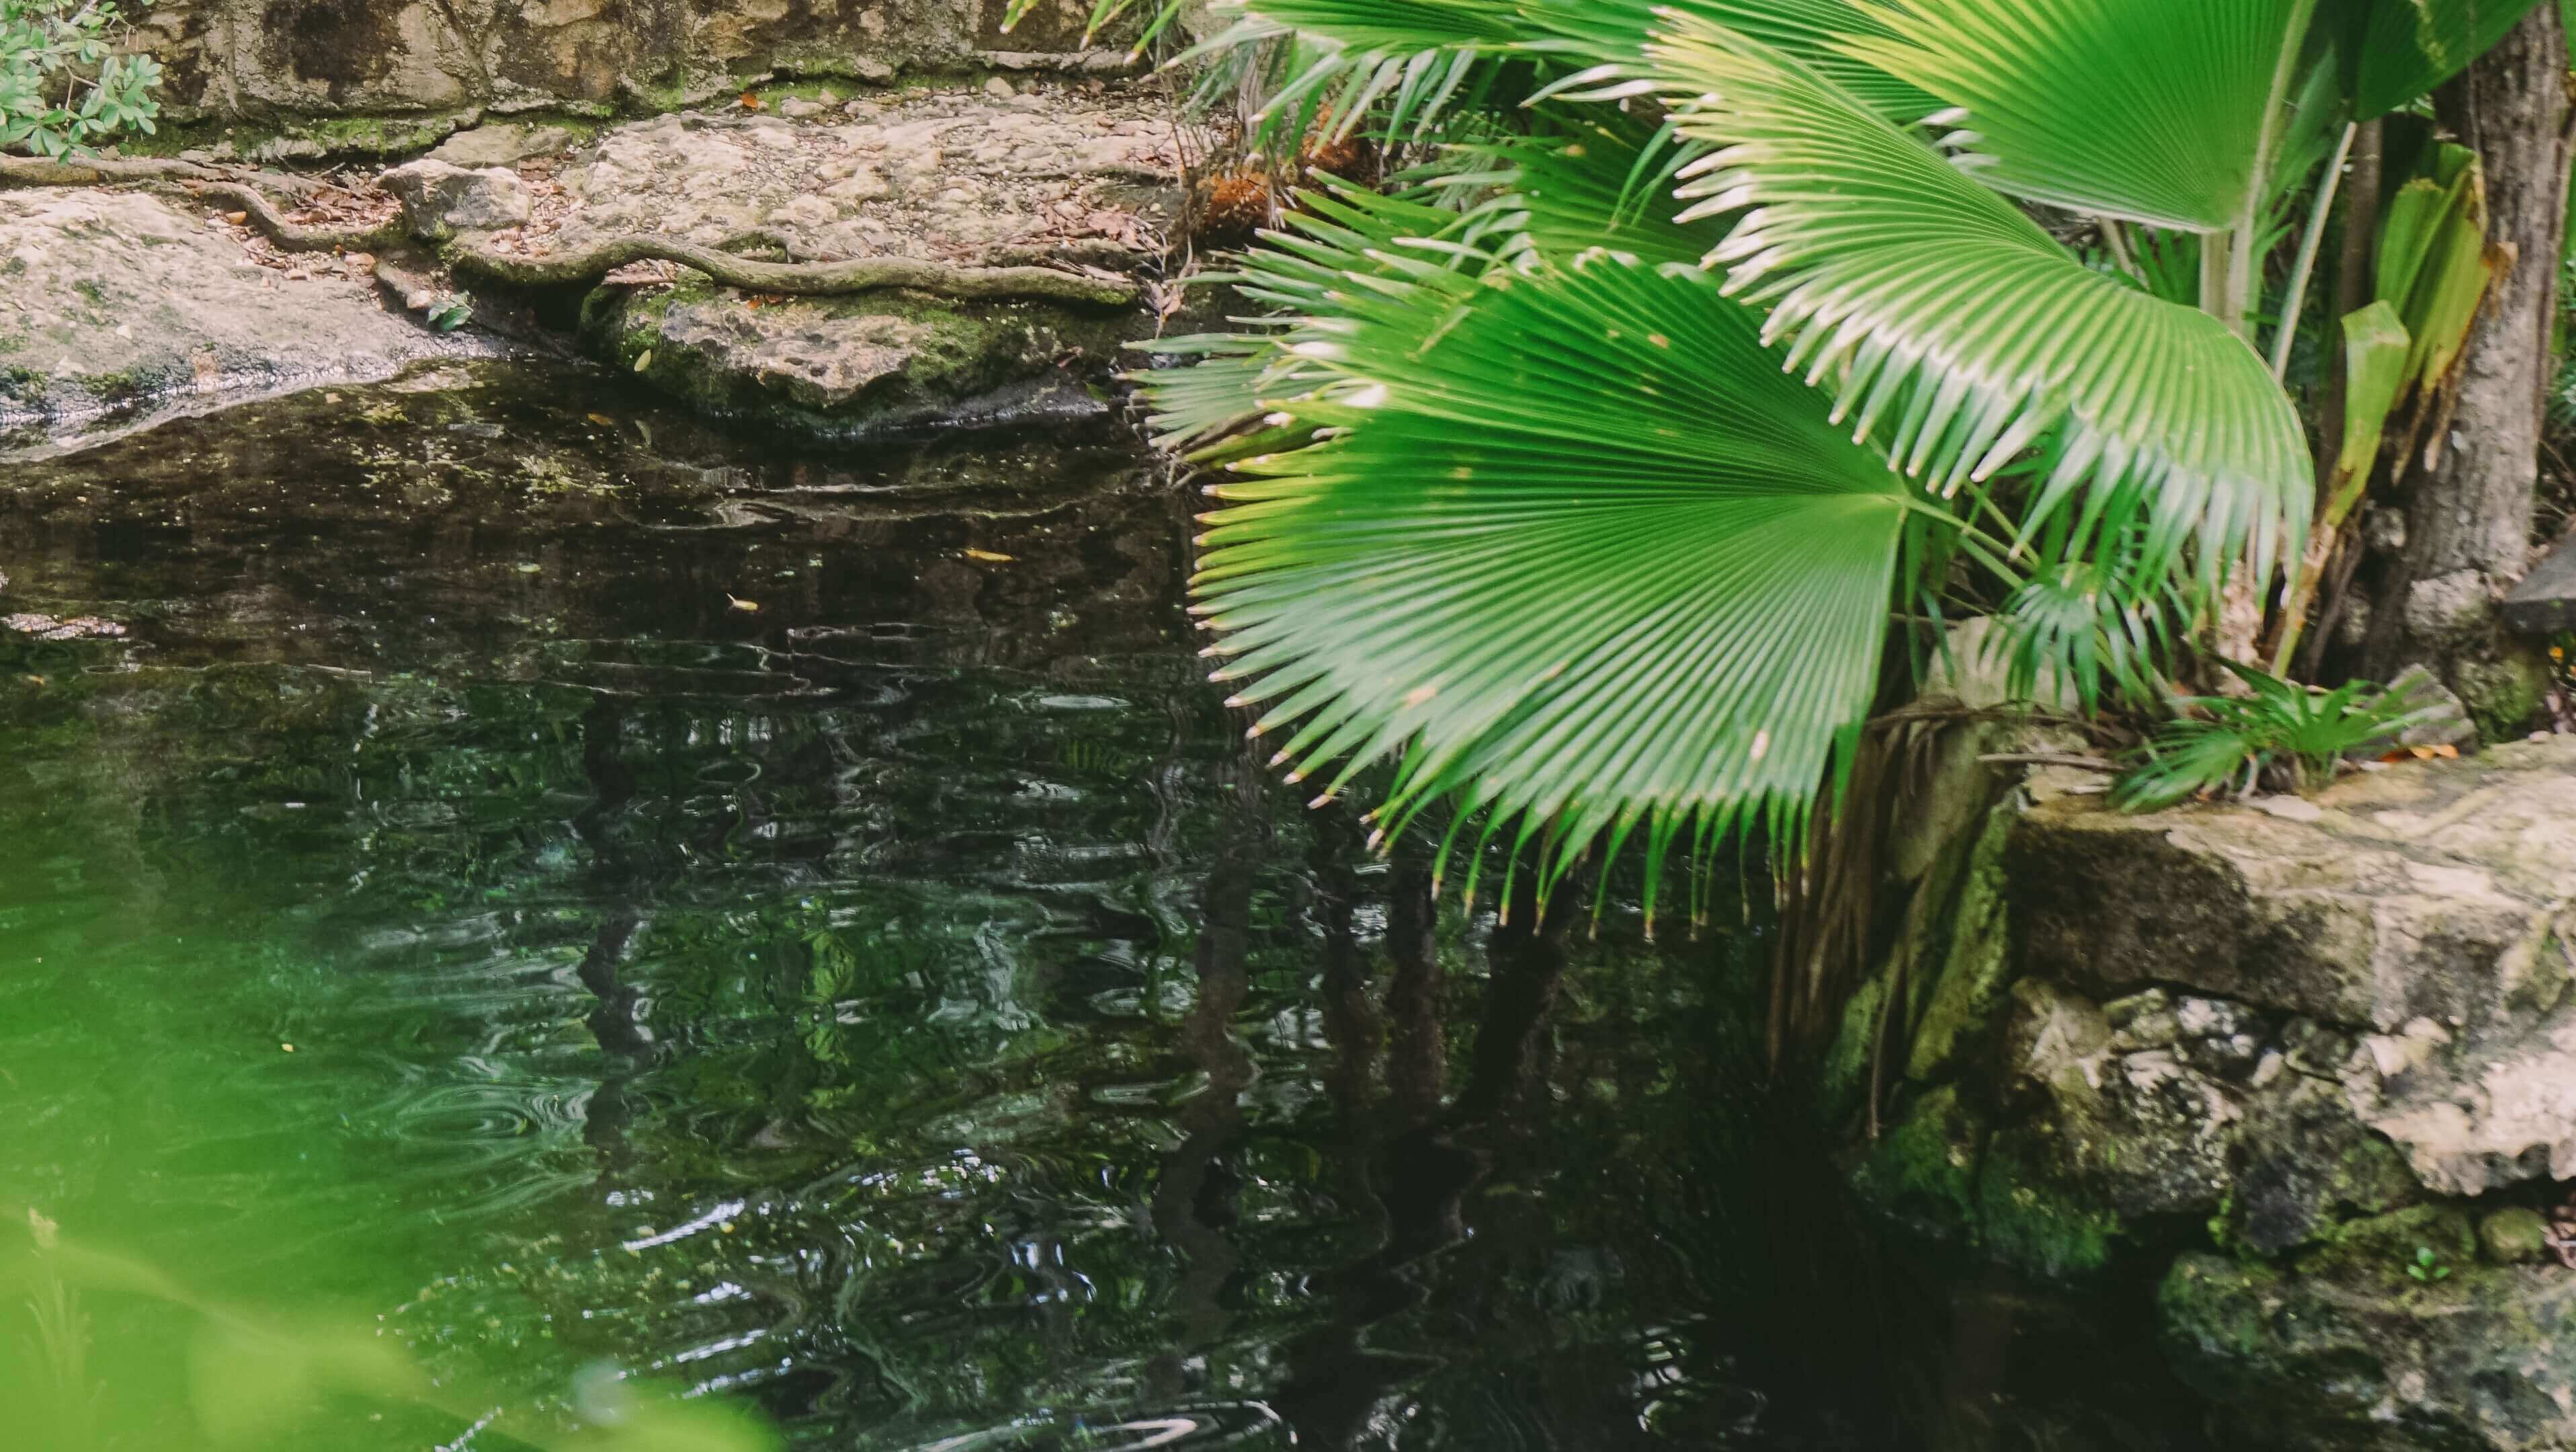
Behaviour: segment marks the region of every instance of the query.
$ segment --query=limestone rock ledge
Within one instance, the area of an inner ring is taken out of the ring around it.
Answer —
[[[2576,738],[2554,738],[2349,777],[2318,798],[2125,816],[2042,775],[1955,842],[1954,908],[1912,913],[1948,933],[1927,970],[1881,980],[1856,1003],[1831,1073],[1845,1104],[1865,1094],[1866,1047],[1895,1014],[1884,1133],[1853,1154],[1854,1184],[1887,1213],[2040,1275],[2079,1276],[2122,1258],[2165,1266],[2165,1335],[2180,1371],[2230,1404],[2280,1413],[2258,1419],[2290,1447],[2576,1448],[2576,1279],[2539,1228],[2567,1218],[2576,1149]]]
[[[491,351],[473,340],[435,334],[379,304],[371,282],[340,275],[297,277],[253,264],[231,231],[146,194],[91,189],[0,190],[0,449],[67,446],[71,437],[290,389],[386,379],[415,359]]]
[[[926,89],[887,103],[863,100],[800,117],[677,114],[615,127],[561,156],[527,163],[538,197],[525,226],[491,234],[489,244],[532,259],[625,233],[655,233],[712,247],[747,237],[794,260],[897,257],[975,266],[1042,265],[1122,279],[1152,274],[1180,206],[1177,138],[1150,96],[1037,83]],[[595,356],[708,413],[814,436],[847,437],[926,424],[957,425],[1101,409],[1094,392],[1131,359],[1120,345],[1153,332],[1153,313],[1018,301],[969,303],[891,292],[814,299],[762,298],[698,283],[628,276],[597,289],[583,311],[584,344]]]

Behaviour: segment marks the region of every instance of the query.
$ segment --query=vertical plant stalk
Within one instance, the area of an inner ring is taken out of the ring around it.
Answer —
[[[2380,195],[2382,187],[2382,121],[2375,117],[2358,125],[2348,156],[2348,177],[2339,191],[2344,215],[2336,269],[2333,317],[2340,320],[2365,306],[2375,296],[2375,246],[2380,226]],[[2320,410],[2318,445],[2319,500],[2328,498],[2330,477],[2342,445],[2348,383],[2341,369],[2330,370]]]
[[[2304,304],[2304,300],[2327,224],[2358,129],[2357,123],[2347,123],[2319,181],[2315,202],[2288,279],[2269,361],[2274,381],[2283,381]]]
[[[2284,30],[2242,210],[2229,232],[2204,237],[2201,305],[2258,352],[2251,315],[2262,283],[2264,258],[2260,246],[2263,200],[2288,119],[2287,110],[2292,83],[2315,10],[2315,0],[2297,4]],[[2270,582],[2231,567],[2219,601],[2212,646],[2219,658],[2248,664],[2257,659],[2265,615],[2263,595]]]

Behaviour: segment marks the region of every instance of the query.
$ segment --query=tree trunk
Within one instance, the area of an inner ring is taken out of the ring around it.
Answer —
[[[2551,344],[2569,185],[2571,100],[2567,41],[2558,6],[2541,4],[2436,100],[2444,122],[2482,158],[2493,239],[2514,249],[2514,261],[2493,290],[2461,360],[2456,410],[2446,436],[2427,443],[2440,459],[2401,500],[2403,531],[2375,602],[2367,664],[2382,681],[2410,663],[2425,662],[2453,686],[2491,736],[2520,729],[2537,709],[2547,682],[2546,667],[2530,644],[2505,637],[2495,622],[2495,601],[2529,566],[2539,451],[2553,369]]]

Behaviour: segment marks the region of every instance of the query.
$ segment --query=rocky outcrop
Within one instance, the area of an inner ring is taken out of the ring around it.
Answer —
[[[414,237],[427,241],[444,240],[463,230],[493,230],[522,226],[529,220],[530,203],[526,187],[516,172],[499,166],[471,170],[433,157],[422,159],[383,173],[379,183],[399,199],[408,228]]]
[[[300,276],[254,264],[231,228],[146,195],[91,189],[0,191],[0,449],[34,447],[65,435],[294,388],[388,377],[412,359],[480,350],[468,340],[441,337],[384,308],[365,279],[319,268]]]
[[[1144,326],[1139,316],[1023,301],[969,303],[916,295],[872,294],[840,299],[781,300],[754,307],[740,292],[700,285],[601,289],[584,315],[584,336],[592,350],[701,412],[823,438],[849,438],[895,429],[1004,423],[1034,417],[1104,412],[1091,389],[1117,357],[1118,344]]]
[[[2123,1257],[2166,1261],[2165,1329],[2179,1368],[2210,1391],[2265,1412],[2251,1421],[2295,1447],[2576,1448],[2576,1353],[2552,1339],[2576,1312],[2576,1276],[2553,1251],[2576,1150],[2576,739],[2554,738],[2351,776],[2321,796],[2125,817],[2056,768],[2011,794],[1952,848],[1964,860],[1947,964],[1912,987],[1884,981],[1855,1008],[1838,1071],[1849,1095],[1891,1012],[1903,1061],[1886,1069],[1888,1131],[1854,1156],[1854,1183],[1886,1211],[2043,1276],[2082,1275]]]
[[[798,261],[887,256],[970,266],[1050,265],[1118,280],[1158,266],[1179,205],[1175,138],[1143,98],[1007,86],[922,91],[891,105],[860,101],[792,121],[780,116],[673,115],[614,128],[552,167],[527,227],[489,238],[494,250],[538,260],[622,234],[651,233],[711,246],[739,246]],[[595,355],[708,412],[831,437],[930,423],[961,423],[1101,408],[1092,391],[1119,364],[1121,343],[1152,332],[1150,312],[1027,301],[965,302],[887,291],[820,299],[763,298],[647,272],[622,275],[594,294],[584,312],[584,337]]]
[[[1049,0],[1009,35],[999,29],[1007,0],[161,0],[140,10],[137,41],[160,57],[169,75],[167,101],[175,117],[297,117],[570,109],[600,114],[692,104],[778,76],[833,76],[885,82],[901,72],[931,73],[1000,68],[1111,69],[1117,58],[1080,51],[1087,0]]]

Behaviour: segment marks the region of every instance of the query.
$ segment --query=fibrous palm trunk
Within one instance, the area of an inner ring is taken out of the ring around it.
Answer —
[[[2404,538],[2386,562],[2374,603],[2367,663],[2370,674],[2386,680],[2409,663],[2427,663],[2447,680],[2491,733],[2517,729],[2539,703],[2547,672],[2530,647],[2505,637],[2495,624],[2495,600],[2528,568],[2540,444],[2552,367],[2551,331],[2556,309],[2569,180],[2571,105],[2568,45],[2557,5],[2540,5],[2437,98],[2444,122],[2479,153],[2486,180],[2492,237],[2515,250],[2462,357],[2451,428],[2424,444],[2430,462],[2401,501]]]

